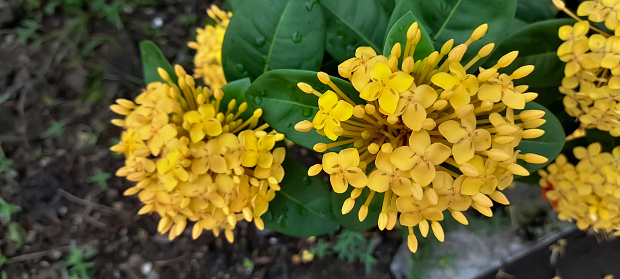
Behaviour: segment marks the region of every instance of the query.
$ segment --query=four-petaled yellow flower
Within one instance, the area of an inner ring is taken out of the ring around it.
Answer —
[[[475,152],[485,150],[491,147],[491,135],[489,131],[485,129],[476,129],[476,118],[472,111],[463,117],[460,124],[457,121],[451,120],[444,122],[439,125],[439,131],[449,142],[454,144],[452,147],[452,153],[457,164],[461,164],[465,163],[474,157]]]
[[[399,100],[400,93],[408,89],[414,81],[413,77],[403,72],[399,71],[393,73],[387,64],[377,63],[370,73],[370,78],[371,82],[367,84],[360,93],[361,98],[368,101],[373,101],[378,99],[380,108],[387,112],[389,114],[393,114],[396,110]]]
[[[428,186],[436,176],[435,166],[444,162],[451,154],[450,148],[444,144],[436,142],[431,144],[431,138],[426,130],[419,130],[421,131],[412,132],[409,138],[409,145],[400,147],[395,150],[390,158],[391,162],[399,169],[405,171],[410,171],[411,176],[414,181],[422,186]]]
[[[336,94],[332,91],[326,91],[319,99],[318,105],[320,110],[314,117],[313,122],[314,127],[318,129],[322,129],[326,136],[332,140],[336,140],[338,136],[334,133],[334,129],[341,126],[340,123],[347,120],[352,116],[353,110],[353,106],[345,101],[339,100]]]
[[[361,91],[368,82],[370,78],[371,69],[378,63],[382,63],[387,64],[387,59],[383,56],[377,55],[373,48],[369,47],[360,47],[356,49],[355,58],[351,58],[345,61],[338,66],[338,70],[341,76],[350,79],[352,84],[356,90]]]
[[[366,176],[359,167],[360,161],[359,155],[356,149],[351,148],[340,151],[339,153],[330,152],[324,155],[322,160],[323,170],[330,175],[330,181],[333,188],[336,193],[345,193],[349,184],[357,188],[366,186],[367,182],[367,178]]]

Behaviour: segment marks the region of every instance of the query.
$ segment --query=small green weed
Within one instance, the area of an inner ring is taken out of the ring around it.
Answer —
[[[102,188],[106,188],[107,186],[107,180],[111,178],[111,174],[106,172],[103,172],[100,168],[96,168],[94,172],[96,173],[90,177],[89,176],[88,182],[97,184]]]
[[[95,266],[94,262],[89,261],[96,255],[97,251],[93,250],[83,250],[77,247],[74,240],[70,245],[70,253],[65,263],[65,265],[69,274],[69,278],[74,279],[90,279],[95,272],[94,268]]]
[[[16,213],[20,211],[21,211],[21,207],[11,204],[7,203],[4,199],[0,198],[0,220],[4,223],[10,223],[12,214]]]
[[[310,252],[319,258],[322,258],[332,253],[341,259],[345,259],[350,263],[356,260],[358,260],[364,264],[366,273],[369,274],[371,270],[372,265],[376,263],[376,259],[372,255],[377,244],[372,241],[366,240],[360,232],[344,230],[337,236],[336,244],[332,247],[321,239],[317,242],[317,246],[313,249]]]

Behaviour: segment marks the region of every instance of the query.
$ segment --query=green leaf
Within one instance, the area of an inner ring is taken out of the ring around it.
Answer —
[[[289,158],[288,157],[282,165],[285,171],[285,176],[283,180],[280,184],[281,190],[276,192],[275,198],[269,204],[269,209],[262,217],[266,227],[272,230],[293,236],[304,237],[314,236],[333,232],[340,227],[333,216],[330,201],[330,192],[324,183],[317,177],[309,177],[307,174],[307,168],[298,162]]]
[[[225,5],[226,8],[234,13],[238,11],[237,10],[243,1],[244,0],[226,0]]]
[[[156,68],[160,67],[167,71],[171,78],[172,82],[177,83],[177,77],[172,66],[170,64],[156,44],[151,41],[146,40],[140,43],[140,50],[141,54],[144,78],[145,84],[158,81],[165,82],[159,75]]]
[[[368,46],[373,48],[378,53],[380,53],[390,13],[389,8],[390,4],[380,0],[322,0],[321,3],[329,12],[326,13],[326,41],[325,50],[338,61],[342,62],[349,58],[354,57],[356,48],[362,46]]]
[[[432,1],[426,0],[409,0],[407,1],[398,1],[388,24],[390,27],[400,18],[410,10],[419,21],[420,25],[425,26],[434,44],[436,49],[440,49],[443,44],[450,39],[454,39],[456,44],[464,43],[475,29],[486,22],[489,26],[487,34],[479,40],[470,45],[462,61],[467,61],[475,56],[481,47],[491,42],[498,43],[504,38],[506,29],[511,23],[515,15],[517,0],[436,0]]]
[[[401,63],[403,58],[407,40],[407,32],[409,27],[415,22],[420,22],[411,12],[408,12],[400,18],[392,27],[387,34],[386,39],[386,43],[383,50],[383,55],[387,57],[390,55],[392,47],[397,43],[401,43],[401,58],[399,59]],[[429,35],[424,26],[420,25],[418,26],[422,33],[420,40],[415,49],[414,56],[414,61],[421,60],[426,57],[435,50],[433,46],[433,43]]]
[[[322,62],[324,51],[325,29],[322,11],[318,4],[307,5],[306,0],[253,0],[249,1],[242,1],[238,9],[234,14],[227,29],[223,44],[222,61],[226,80],[231,81],[247,77],[254,79],[266,72],[275,69],[295,69],[318,70]]]
[[[518,0],[515,18],[527,22],[534,22],[554,18],[558,11],[555,7],[552,1],[540,0]]]
[[[608,131],[603,131],[596,129],[587,129],[585,137],[588,143],[588,145],[597,142],[601,144],[603,151],[607,152],[611,152],[613,148],[614,148],[619,144],[615,142],[618,141],[618,138],[611,136]]]
[[[246,90],[250,87],[251,83],[249,78],[244,78],[228,83],[224,86],[222,88],[224,95],[221,102],[223,104],[228,104],[232,99],[236,100],[238,106],[242,103],[247,101],[245,96]],[[248,101],[248,109],[240,115],[240,118],[245,120],[249,119],[252,115],[254,111],[253,105],[252,107]],[[224,112],[227,110],[227,106],[222,105],[219,110]]]
[[[342,213],[342,206],[345,200],[350,197],[353,187],[350,187],[345,193],[339,194],[335,192],[332,192],[331,197],[331,203],[334,216],[341,226],[347,229],[357,231],[365,231],[377,225],[379,213],[381,212],[383,193],[375,193],[373,199],[369,205],[368,215],[364,221],[360,222],[358,217],[358,213],[361,206],[366,200],[370,191],[367,187],[363,189],[362,193],[356,200],[354,208],[348,213],[344,215]]]
[[[314,130],[307,132],[299,132],[294,129],[294,125],[303,120],[307,120],[312,121],[315,114],[319,111],[318,104],[318,98],[313,95],[305,93],[297,87],[297,83],[302,82],[310,84],[314,89],[320,92],[324,92],[332,89],[318,81],[316,72],[299,70],[274,70],[263,75],[254,81],[246,93],[246,97],[249,103],[254,107],[263,109],[262,119],[267,122],[270,126],[279,132],[284,134],[290,140],[300,145],[310,149],[318,142],[327,143],[333,142],[328,138],[320,135]],[[359,94],[350,83],[339,78],[331,77],[331,79],[336,85],[356,103],[360,104],[365,103],[359,98]]]
[[[511,65],[501,70],[502,72],[510,74],[519,67],[526,65],[534,65],[535,69],[531,74],[521,79],[515,81],[515,84],[526,84],[532,87],[555,87],[559,86],[564,75],[564,63],[560,61],[557,55],[557,50],[562,42],[558,37],[558,29],[564,25],[572,25],[575,21],[572,19],[565,18],[547,20],[530,24],[512,34],[501,43],[485,63],[483,67],[487,68],[493,66],[505,54],[515,50],[519,51],[519,55]]]
[[[562,125],[554,115],[550,111],[540,104],[533,102],[528,102],[525,107],[526,110],[541,110],[545,111],[544,118],[547,122],[538,128],[545,131],[544,135],[538,138],[532,139],[522,139],[516,149],[521,151],[522,154],[527,153],[534,153],[545,157],[548,159],[547,163],[541,164],[524,163],[522,160],[520,164],[526,168],[531,174],[539,169],[544,167],[553,161],[561,151],[565,142],[565,134]],[[515,110],[515,115],[521,112]]]

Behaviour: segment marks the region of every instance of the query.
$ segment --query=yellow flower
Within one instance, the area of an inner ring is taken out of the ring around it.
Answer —
[[[475,152],[485,150],[491,147],[491,135],[489,131],[484,129],[476,129],[476,118],[472,111],[463,117],[460,124],[454,120],[449,120],[440,124],[439,129],[440,132],[449,142],[454,144],[452,147],[452,153],[457,164],[462,164],[470,160],[474,156]]]
[[[413,82],[414,78],[403,72],[399,71],[392,73],[391,69],[385,64],[381,63],[377,63],[372,69],[370,73],[371,82],[364,87],[360,93],[361,98],[368,101],[373,101],[379,99],[380,108],[390,114],[395,113],[399,98],[399,94],[409,88]]]
[[[194,57],[195,72],[194,77],[199,78],[203,78],[205,84],[213,89],[223,87],[227,83],[223,72],[221,54],[223,41],[226,30],[232,16],[232,12],[225,12],[221,10],[213,4],[207,11],[208,16],[215,21],[215,26],[206,25],[204,29],[200,28],[197,29],[196,42],[189,42],[187,46],[198,51]]]
[[[566,156],[560,154],[553,163],[548,166],[546,170],[538,170],[541,177],[540,183],[544,197],[550,201],[558,215],[558,219],[575,222],[579,229],[607,235],[613,235],[620,236],[620,188],[618,171],[620,166],[620,147],[614,148],[611,153],[601,151],[601,143],[594,143],[586,147],[577,146],[572,150],[578,162],[575,166],[567,160]]]
[[[136,99],[136,103],[121,98],[110,108],[126,118],[112,120],[113,124],[124,128],[120,143],[110,148],[126,157],[125,164],[116,174],[138,183],[125,191],[125,195],[137,195],[144,205],[138,214],[158,213],[160,217],[158,232],[167,233],[171,240],[182,234],[190,222],[194,222],[191,234],[193,238],[199,237],[203,230],[211,230],[217,237],[222,229],[227,240],[233,242],[235,226],[239,220],[253,221],[259,229],[265,228],[261,216],[267,211],[269,203],[274,197],[284,176],[282,165],[285,155],[285,148],[274,148],[276,142],[283,140],[284,136],[274,131],[267,131],[268,125],[257,127],[258,119],[263,113],[259,108],[246,121],[238,118],[247,108],[247,103],[237,104],[234,99],[228,104],[222,104],[223,91],[195,85],[195,81],[180,67],[176,65],[175,70],[179,83],[173,83],[164,69],[157,69],[166,83],[152,82]],[[228,108],[225,112],[220,112],[222,108]]]
[[[351,58],[340,64],[338,68],[340,75],[351,80],[352,84],[360,92],[369,81],[371,69],[375,66],[376,63],[382,63],[387,64],[387,59],[383,56],[377,55],[373,48],[369,47],[359,47],[356,51],[355,58]]]
[[[367,178],[366,176],[359,167],[360,160],[357,150],[353,148],[349,148],[336,153],[333,152],[327,153],[323,156],[323,168],[326,173],[330,174],[330,181],[336,193],[345,193],[349,184],[357,188],[366,186]]]
[[[430,108],[435,102],[438,96],[436,91],[431,87],[427,85],[421,85],[416,88],[413,82],[411,87],[407,90],[401,93],[395,116],[402,116],[403,123],[411,130],[416,131],[422,129],[422,123],[427,116],[426,109]]]
[[[453,47],[454,40],[447,41],[440,51],[433,52],[423,59],[414,62],[413,55],[422,34],[415,22],[407,31],[407,41],[400,61],[401,44],[394,45],[389,58],[359,47],[356,57],[339,66],[340,74],[355,84],[365,84],[364,88],[354,87],[366,103],[356,104],[322,72],[317,75],[319,81],[332,89],[322,94],[306,83],[297,84],[302,91],[319,97],[318,103],[329,93],[331,107],[340,102],[351,104],[353,114],[339,120],[330,139],[335,142],[315,144],[314,150],[320,152],[339,147],[346,148],[338,153],[331,152],[324,154],[322,163],[311,167],[307,174],[316,176],[323,170],[330,175],[331,188],[337,193],[344,193],[350,184],[355,187],[342,206],[342,213],[347,215],[352,209],[365,186],[371,191],[358,210],[358,218],[363,221],[368,215],[369,205],[378,193],[383,193],[381,210],[376,221],[380,230],[393,229],[397,223],[408,228],[409,234],[407,242],[411,251],[416,252],[418,243],[413,229],[417,227],[425,238],[431,229],[436,238],[443,241],[444,235],[440,223],[446,210],[463,225],[468,223],[462,212],[472,208],[487,216],[491,216],[493,201],[505,204],[509,202],[501,192],[512,183],[513,175],[528,175],[527,170],[516,163],[518,159],[533,163],[543,163],[547,158],[534,154],[522,154],[516,149],[522,138],[537,138],[545,132],[537,128],[544,124],[544,112],[536,110],[524,110],[516,117],[512,107],[520,107],[535,98],[538,94],[526,92],[526,86],[514,86],[513,81],[532,73],[532,66],[521,67],[509,75],[500,72],[518,57],[516,51],[505,55],[494,65],[476,75],[466,74],[467,70],[479,60],[492,52],[493,44],[485,45],[471,61],[461,61],[469,45],[483,36],[487,29],[486,24],[477,28],[465,43]],[[316,114],[314,123],[306,120],[295,125],[296,131],[307,132],[315,128],[318,133],[328,135],[325,122],[329,114],[323,108]],[[366,67],[356,77],[351,68],[353,63],[359,67]],[[491,94],[489,98],[481,98],[481,94]],[[370,59],[376,59],[374,65],[370,65]]]
[[[470,96],[475,95],[478,90],[478,81],[475,75],[466,74],[465,70],[460,63],[450,63],[450,74],[444,72],[440,72],[432,76],[431,81],[438,86],[445,90],[441,93],[446,96],[443,98],[448,100],[454,109],[457,109],[470,103]]]
[[[578,16],[587,16],[591,22],[605,22],[605,26],[614,32],[609,34],[600,30],[586,20],[580,20],[572,26],[563,26],[558,29],[558,37],[564,41],[557,50],[557,54],[560,60],[566,63],[564,70],[565,76],[558,90],[565,95],[563,102],[567,113],[579,120],[581,128],[587,129],[594,128],[608,132],[616,137],[620,135],[620,95],[616,89],[620,89],[620,43],[619,14],[616,1],[606,1],[594,0],[581,3],[577,11]],[[555,0],[556,6],[574,18],[578,18],[560,1]],[[587,34],[592,30],[593,34]]]
[[[339,122],[348,120],[352,116],[353,106],[345,101],[339,100],[336,94],[332,91],[327,91],[320,97],[318,102],[320,111],[314,116],[313,123],[314,127],[318,129],[322,129],[326,136],[332,140],[336,140],[338,136],[334,133],[334,129],[341,126]]]
[[[431,138],[425,129],[420,131],[412,132],[409,138],[409,145],[400,147],[395,150],[390,158],[391,162],[399,169],[405,171],[410,171],[410,174],[414,181],[422,186],[427,186],[435,177],[435,166],[444,162],[450,155],[450,148],[444,144],[436,142],[431,144]]]

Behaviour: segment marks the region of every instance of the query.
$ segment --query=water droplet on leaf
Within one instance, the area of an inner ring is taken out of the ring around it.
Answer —
[[[266,41],[264,37],[256,37],[253,42],[252,44],[256,47],[261,47],[265,45]]]
[[[297,31],[293,33],[291,37],[292,42],[296,43],[300,43],[302,41],[302,37],[301,33],[298,32],[300,31]]]

